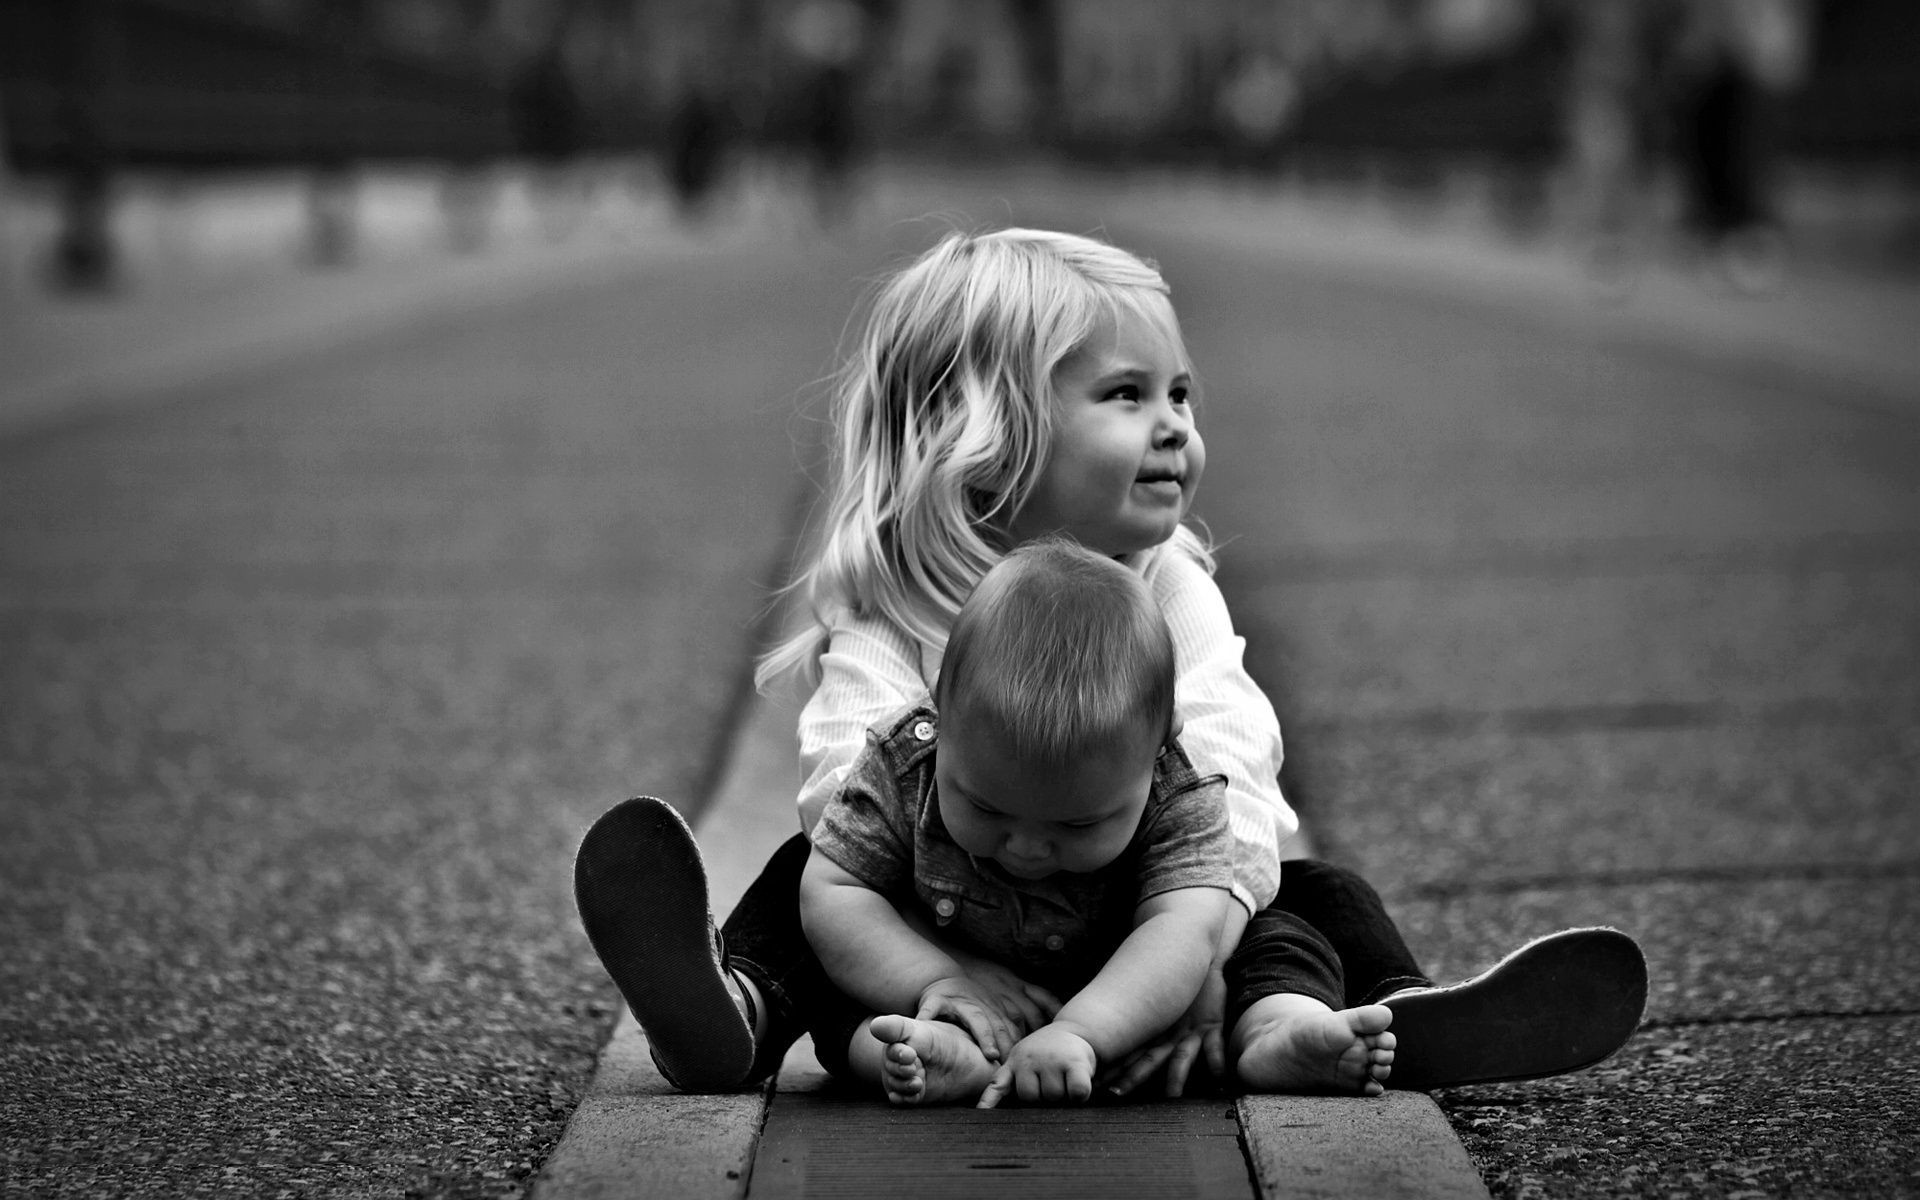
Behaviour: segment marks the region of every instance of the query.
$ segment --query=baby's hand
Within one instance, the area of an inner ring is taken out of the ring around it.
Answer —
[[[1083,1102],[1091,1096],[1093,1075],[1097,1065],[1097,1056],[1089,1041],[1057,1025],[1049,1025],[1021,1040],[1001,1065],[976,1104],[980,1108],[994,1108],[1010,1093],[1027,1102]]]
[[[1061,1008],[1061,1002],[1046,988],[1028,982],[1001,964],[969,955],[950,951],[966,970],[967,977],[1014,1030],[1016,1040],[1047,1025]]]
[[[900,912],[911,928],[946,952],[961,968],[961,972],[973,985],[976,995],[988,1002],[1013,1029],[1015,1040],[1047,1024],[1061,1008],[1061,1001],[1048,989],[1029,982],[998,962],[976,955],[965,948],[950,943],[919,907],[910,907]]]
[[[918,1020],[940,1020],[961,1026],[974,1040],[989,1061],[1001,1062],[1020,1036],[994,1002],[993,991],[971,976],[950,976],[935,981],[922,990],[916,1015]]]

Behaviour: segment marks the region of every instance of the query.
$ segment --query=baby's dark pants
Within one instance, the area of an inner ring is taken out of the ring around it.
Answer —
[[[1281,889],[1272,904],[1251,918],[1238,949],[1225,967],[1229,994],[1228,1029],[1251,1004],[1264,996],[1289,992],[1312,996],[1337,1009],[1375,1002],[1399,988],[1428,983],[1374,889],[1353,871],[1315,860],[1290,860],[1283,865]],[[803,1031],[813,1034],[817,1058],[835,1076],[845,1076],[847,1047],[860,1022],[872,1013],[842,993],[827,977],[804,934],[799,920],[799,879],[811,849],[803,835],[797,835],[779,848],[724,922],[722,931],[729,964],[756,983],[767,1003],[768,1035],[762,1042],[753,1068],[756,1082],[776,1072],[788,1047]]]

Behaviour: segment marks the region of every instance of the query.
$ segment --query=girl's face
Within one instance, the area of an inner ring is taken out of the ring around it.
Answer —
[[[1063,533],[1104,554],[1116,556],[1152,547],[1170,538],[1188,510],[1205,465],[1204,444],[1195,427],[1190,396],[1191,374],[1170,302],[1156,295],[1142,311],[1123,306],[1095,332],[1084,347],[1063,361],[1053,376],[1054,421],[1050,453],[1031,496],[1011,522],[1009,532],[1017,544],[1051,533]]]

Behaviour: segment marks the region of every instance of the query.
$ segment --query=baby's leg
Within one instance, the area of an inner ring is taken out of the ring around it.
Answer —
[[[1320,999],[1284,992],[1256,1000],[1235,1024],[1229,1046],[1238,1079],[1248,1090],[1286,1092],[1330,1092],[1373,1096],[1382,1093],[1393,1062],[1395,1035],[1386,1031],[1392,1019],[1391,1010],[1379,1004],[1335,1011]]]
[[[849,1045],[848,1065],[858,1079],[879,1085],[893,1103],[913,1105],[975,1101],[991,1079],[995,1069],[966,1031],[952,1024],[882,1014],[863,1024],[854,1034]]]

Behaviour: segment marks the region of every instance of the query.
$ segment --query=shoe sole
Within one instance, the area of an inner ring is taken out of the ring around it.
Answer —
[[[645,1033],[655,1059],[670,1082],[683,1091],[730,1091],[745,1086],[754,1060],[753,1034],[738,1010],[716,952],[707,880],[693,833],[678,812],[662,801],[644,797],[622,802],[598,819],[583,839],[575,864],[575,901],[589,939]]]
[[[1397,1043],[1389,1087],[1411,1090],[1538,1078],[1584,1069],[1602,1061],[1620,1049],[1639,1026],[1648,992],[1645,956],[1631,937],[1612,929],[1579,929],[1558,932],[1525,945],[1483,974],[1458,985],[1385,1001],[1394,1014],[1391,1028]]]

